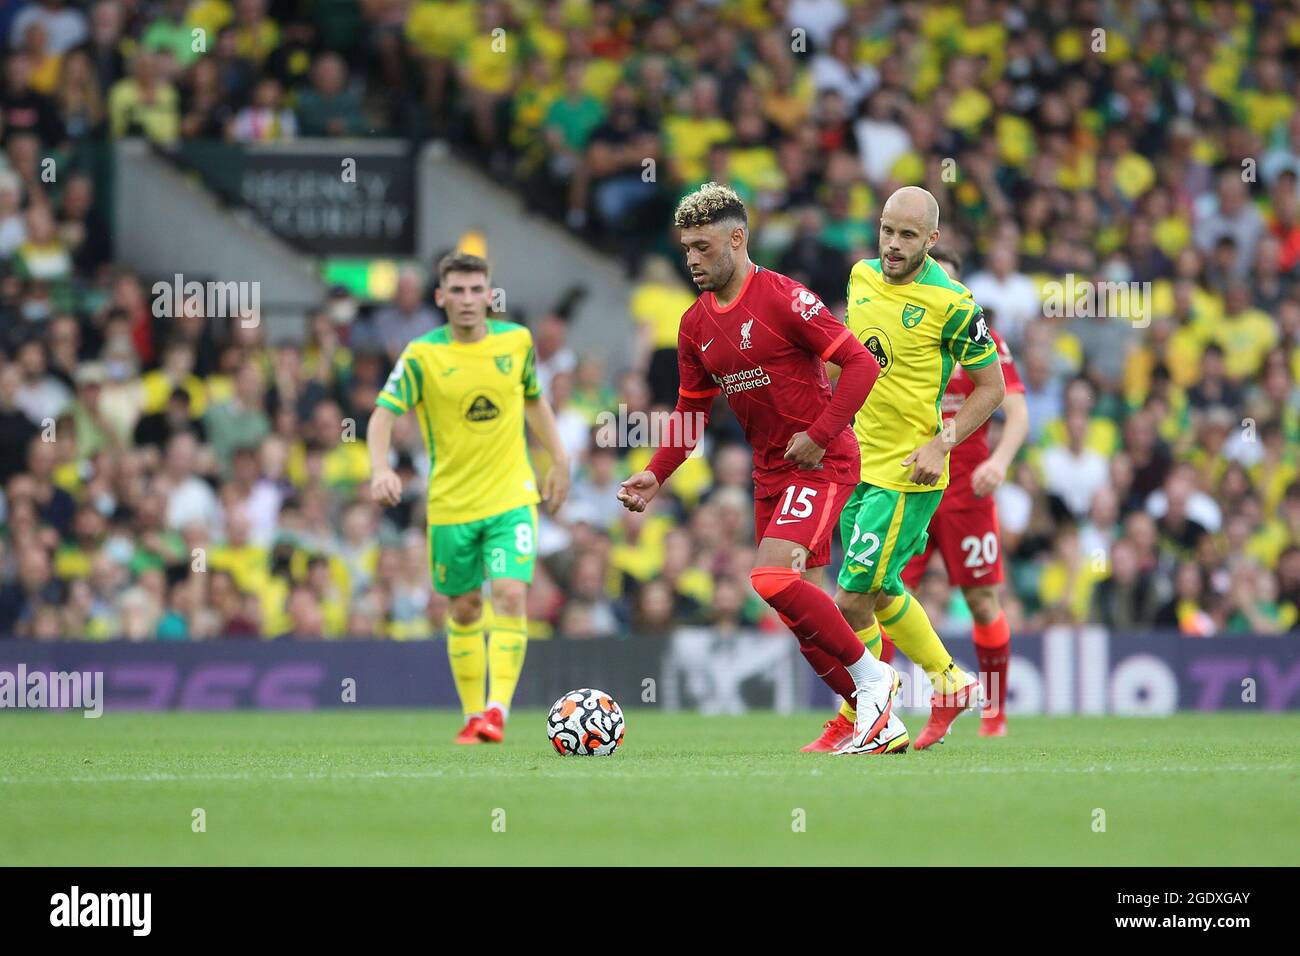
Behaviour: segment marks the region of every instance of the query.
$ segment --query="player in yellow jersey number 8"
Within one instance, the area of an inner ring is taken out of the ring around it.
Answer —
[[[467,721],[456,739],[460,743],[500,742],[527,646],[526,591],[532,580],[536,556],[536,504],[543,499],[554,514],[568,495],[570,466],[550,407],[540,391],[530,330],[519,324],[487,318],[491,294],[489,263],[476,255],[454,254],[441,260],[435,300],[448,313],[448,324],[408,343],[377,399],[367,433],[372,471],[370,490],[374,500],[389,507],[401,501],[402,485],[390,464],[391,433],[398,416],[415,411],[430,459],[427,516],[431,571],[435,590],[451,598],[447,653]],[[524,431],[525,420],[552,459],[540,489],[530,463]],[[484,623],[483,582],[491,579],[492,621]]]

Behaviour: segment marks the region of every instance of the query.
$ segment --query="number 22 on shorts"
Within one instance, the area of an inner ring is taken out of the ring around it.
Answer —
[[[875,533],[869,532],[863,534],[855,522],[849,546],[845,552],[847,560],[866,567],[871,567],[875,563],[870,559],[880,547],[880,539]],[[855,551],[860,539],[863,543],[862,550]]]

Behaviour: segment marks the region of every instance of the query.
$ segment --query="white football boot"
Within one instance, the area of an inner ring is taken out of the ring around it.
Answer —
[[[901,685],[901,680],[896,670],[890,664],[882,663],[881,667],[885,670],[885,678],[859,684],[855,693],[856,717],[854,735],[834,753],[838,755],[876,752],[876,740],[888,727],[892,711],[893,701]]]

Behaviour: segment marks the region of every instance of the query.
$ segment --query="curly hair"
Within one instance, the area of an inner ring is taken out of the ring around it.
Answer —
[[[736,221],[747,227],[747,211],[743,202],[732,187],[709,181],[682,199],[675,210],[674,225],[680,229],[713,224],[728,221]]]

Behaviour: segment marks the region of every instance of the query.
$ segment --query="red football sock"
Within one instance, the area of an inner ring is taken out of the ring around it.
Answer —
[[[785,619],[798,638],[825,652],[831,659],[846,667],[859,661],[866,650],[830,596],[820,588],[802,579],[799,573],[790,568],[753,568],[751,579],[756,592]]]
[[[882,645],[879,660],[885,663],[891,663],[895,655],[896,648],[882,627],[881,632]]]
[[[796,635],[801,653],[817,675],[821,679],[837,694],[853,705],[855,701],[853,695],[856,689],[854,682],[843,665],[819,648]],[[779,611],[778,616],[787,627],[794,631],[794,621]]]
[[[1009,624],[1004,613],[1000,613],[997,619],[988,624],[973,623],[973,637],[979,669],[984,678],[989,706],[984,712],[987,717],[1005,714],[1010,633]]]

